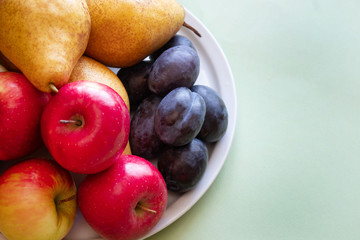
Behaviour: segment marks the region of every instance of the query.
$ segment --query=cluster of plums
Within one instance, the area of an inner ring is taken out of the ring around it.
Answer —
[[[192,42],[183,35],[175,35],[167,44],[143,61],[131,67],[120,69],[117,74],[122,81],[128,93],[132,112],[129,141],[131,146],[132,154],[148,159],[156,159],[158,168],[164,178],[169,190],[182,193],[194,188],[204,174],[208,160],[208,154],[207,143],[217,142],[225,133],[228,121],[228,115],[226,107],[220,96],[210,87],[203,85],[194,85],[199,75],[200,69],[200,58]]]

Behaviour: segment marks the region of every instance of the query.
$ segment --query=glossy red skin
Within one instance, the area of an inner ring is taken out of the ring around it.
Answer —
[[[123,152],[128,141],[130,125],[130,115],[125,103],[118,93],[111,88],[101,83],[86,81],[78,81],[65,84],[48,104],[43,113],[41,121],[41,131],[44,143],[55,160],[63,167],[73,172],[85,174],[91,174],[99,172],[107,168],[112,164],[114,160],[113,156],[118,152]],[[60,120],[68,120],[71,119],[79,119],[84,123],[80,127],[73,124],[69,124],[60,123]]]
[[[78,194],[78,203],[81,211],[84,217],[91,227],[100,235],[106,239],[127,240],[136,239],[143,236],[157,224],[165,211],[167,202],[167,192],[166,185],[163,178],[157,168],[148,161],[140,157],[133,155],[117,155],[115,163],[108,169],[103,172],[93,175],[88,175],[79,187]],[[142,210],[135,211],[136,206],[139,201],[146,207],[156,211],[156,215]]]
[[[22,74],[13,72],[1,72],[0,75],[0,160],[11,160],[27,156],[29,154],[35,151],[42,143],[40,131],[40,123],[41,115],[45,106],[49,101],[51,95],[47,93],[43,93],[36,89]]]
[[[25,186],[29,184],[35,184],[41,186],[45,189],[49,189],[59,184],[58,179],[54,176],[59,176],[61,180],[62,185],[67,189],[74,187],[73,185],[75,184],[71,176],[67,171],[63,169],[55,162],[51,160],[37,158],[33,158],[18,163],[10,167],[1,175],[0,180],[0,185],[7,181],[8,178],[13,175],[14,177],[16,174],[16,179],[21,185],[18,186]]]

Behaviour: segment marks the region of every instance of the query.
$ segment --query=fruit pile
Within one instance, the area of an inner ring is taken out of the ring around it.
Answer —
[[[73,226],[78,209],[92,229],[105,239],[137,239],[149,232],[160,220],[166,209],[169,191],[184,192],[194,188],[204,173],[208,159],[207,144],[216,142],[224,135],[227,125],[227,112],[224,103],[214,90],[206,86],[194,85],[200,72],[200,59],[194,46],[189,39],[176,34],[182,26],[190,27],[184,22],[185,10],[176,0],[105,1],[93,0],[48,1],[40,0],[20,1],[2,0],[0,5],[0,173],[0,232],[8,239],[63,239]],[[116,75],[109,67],[120,68]],[[81,182],[75,182],[74,176],[81,176]]]
[[[194,85],[199,75],[200,69],[200,59],[192,42],[183,35],[175,35],[160,49],[141,62],[131,67],[119,69],[117,75],[123,83],[128,93],[133,113],[131,124],[129,141],[133,154],[148,159],[156,159],[158,168],[164,178],[169,190],[182,193],[191,190],[199,182],[205,171],[208,159],[208,152],[206,144],[217,142],[225,133],[228,121],[228,115],[226,107],[220,96],[210,87],[203,85]]]

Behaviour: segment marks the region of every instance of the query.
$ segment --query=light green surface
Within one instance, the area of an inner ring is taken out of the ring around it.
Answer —
[[[256,240],[306,239],[317,240],[360,240],[360,232],[360,1],[318,0],[221,0],[178,0],[202,21],[217,39],[230,62],[236,83],[238,99],[238,121],[234,142],[224,166],[213,185],[194,207],[174,223],[149,239],[154,240],[202,240],[233,239]]]

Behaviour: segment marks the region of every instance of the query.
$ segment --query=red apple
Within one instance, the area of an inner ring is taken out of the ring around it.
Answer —
[[[102,171],[110,166],[114,160],[113,156],[119,152],[123,152],[128,141],[130,124],[130,117],[129,112],[121,96],[111,88],[101,83],[86,81],[70,82],[63,86],[59,91],[52,99],[44,110],[41,121],[41,131],[44,142],[50,153],[59,164],[65,168],[73,172],[85,174],[90,174]]]
[[[13,72],[0,72],[0,160],[11,160],[23,157],[35,151],[42,143],[40,131],[40,121],[43,110],[50,98],[50,94],[38,91],[22,74]]]
[[[162,216],[166,208],[167,202],[167,191],[165,182],[162,176],[155,166],[148,161],[140,157],[133,155],[117,155],[115,163],[109,168],[103,172],[92,175],[88,175],[79,187],[78,196],[78,202],[80,210],[88,224],[100,235],[106,239],[128,240],[142,237],[156,225]]]
[[[55,161],[42,159],[30,159],[18,163],[7,169],[0,177],[0,231],[9,239],[20,240],[35,239],[40,240],[57,239],[61,239],[67,235],[73,224],[75,218],[77,205],[76,202],[76,187],[73,179],[69,172],[58,165]]]

